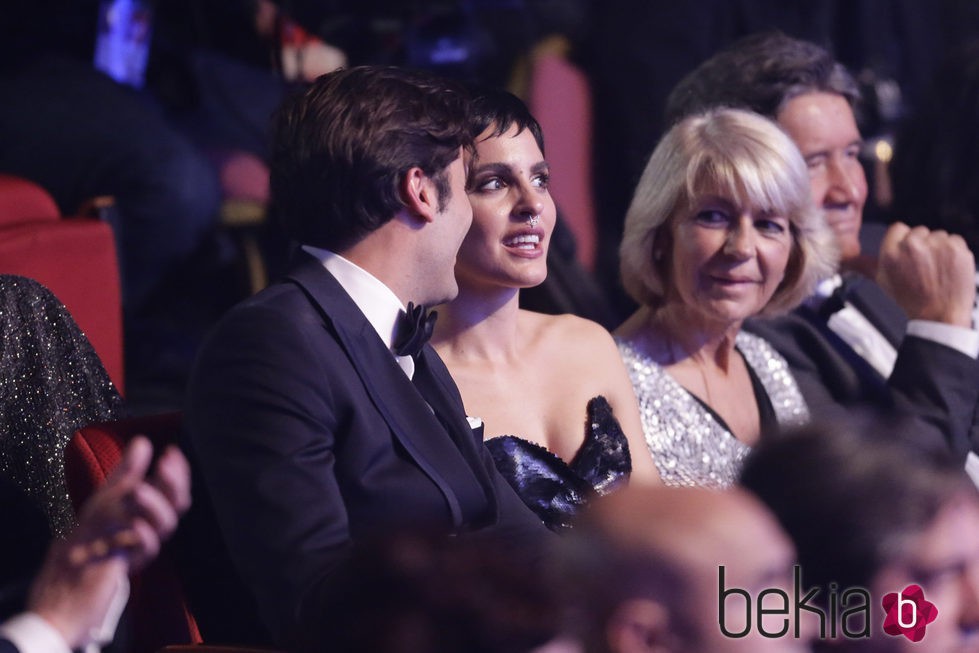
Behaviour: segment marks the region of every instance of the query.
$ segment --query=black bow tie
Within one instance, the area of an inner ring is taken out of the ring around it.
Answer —
[[[843,309],[851,294],[853,288],[858,281],[856,277],[849,277],[845,276],[840,284],[820,305],[817,312],[823,319],[828,320],[835,313]]]
[[[399,356],[416,356],[431,337],[438,314],[434,311],[429,312],[423,305],[416,306],[410,301],[406,312],[402,311],[399,318],[393,350]]]

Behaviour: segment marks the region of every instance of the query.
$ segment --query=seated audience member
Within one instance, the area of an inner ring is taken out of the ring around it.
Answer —
[[[552,566],[535,564],[533,557],[494,538],[446,538],[440,534],[410,531],[369,538],[355,546],[351,557],[336,576],[333,593],[323,606],[322,635],[314,636],[309,646],[300,649],[309,653],[436,653],[526,653],[550,645],[549,653],[577,650],[557,647],[568,645],[559,638],[564,622],[564,598],[558,593]],[[322,641],[330,641],[325,650]]]
[[[508,92],[487,89],[475,92],[473,126],[476,149],[467,184],[474,222],[461,246],[455,268],[460,295],[442,307],[432,342],[459,387],[467,412],[484,420],[484,439],[504,477],[549,527],[556,530],[569,526],[578,508],[593,495],[610,492],[630,481],[657,482],[657,472],[644,444],[635,395],[612,338],[602,326],[570,315],[554,316],[519,309],[520,289],[540,284],[547,275],[547,254],[556,219],[555,203],[549,193],[549,168],[544,156],[541,128],[520,100]]]
[[[208,155],[183,132],[160,98],[182,87],[159,65],[169,60],[169,46],[161,39],[156,10],[178,3],[144,0],[40,0],[9,4],[0,25],[0,131],[0,171],[34,180],[51,194],[63,215],[75,215],[95,206],[93,198],[113,197],[111,208],[99,212],[112,226],[118,259],[124,313],[125,347],[129,398],[137,402],[180,404],[159,393],[164,389],[181,398],[192,354],[201,336],[199,322],[210,322],[219,302],[238,288],[215,277],[229,257],[214,242],[222,198],[221,180]],[[197,24],[196,13],[184,14],[183,24]]]
[[[121,612],[128,596],[128,574],[139,569],[156,556],[162,543],[175,529],[180,515],[190,506],[190,472],[187,462],[177,448],[169,448],[157,460],[151,473],[152,447],[146,438],[136,438],[125,450],[120,464],[82,507],[76,528],[63,540],[57,540],[52,544],[31,587],[26,612],[8,618],[0,624],[0,651],[15,653],[56,653],[102,645],[111,641]],[[0,478],[0,491],[6,509],[15,508],[24,497]],[[4,578],[3,592],[10,590],[8,583]],[[17,528],[17,524],[7,524],[7,528]]]
[[[187,568],[191,602],[206,640],[215,642],[274,643],[287,647],[308,627],[320,629],[321,603],[332,599],[334,576],[343,569],[350,545],[365,533],[394,531],[403,526],[428,527],[452,535],[497,533],[506,541],[534,550],[551,535],[496,471],[489,453],[469,423],[457,388],[427,339],[433,326],[422,307],[448,302],[459,292],[453,272],[458,249],[473,219],[465,188],[466,159],[472,149],[466,94],[453,84],[420,72],[367,65],[326,74],[283,106],[275,122],[271,171],[272,190],[292,237],[304,247],[288,276],[230,311],[203,344],[189,388],[186,416],[189,451],[203,481],[197,486],[214,510],[191,511]]]
[[[947,653],[979,650],[979,495],[960,465],[948,452],[914,430],[906,431],[879,418],[875,421],[809,427],[762,444],[746,460],[741,482],[770,508],[794,542],[798,552],[803,586],[821,590],[811,603],[830,612],[834,593],[840,606],[848,588],[865,588],[869,593],[870,609],[849,619],[847,636],[837,615],[837,638],[832,638],[828,620],[817,650],[838,652],[865,651],[896,653],[925,650],[931,653]],[[887,624],[880,606],[888,594],[905,590],[911,583],[919,585],[925,598],[938,608],[938,619],[925,626],[923,642],[915,643],[898,633],[882,631]],[[858,607],[863,601],[853,596],[848,607]]]
[[[0,401],[0,474],[23,491],[43,512],[53,535],[64,536],[74,525],[74,512],[69,499],[63,468],[63,452],[73,433],[85,425],[121,416],[123,402],[91,345],[64,306],[46,287],[31,279],[10,275],[0,275]]]
[[[183,265],[215,226],[221,197],[218,176],[205,156],[169,123],[152,99],[120,84],[82,60],[42,53],[18,66],[0,66],[0,91],[6,99],[0,106],[0,136],[5,144],[0,154],[0,170],[33,180],[49,191],[64,214],[73,215],[87,199],[110,194],[116,201],[110,217],[118,246],[123,296],[127,317],[151,308],[150,301],[167,276]],[[47,30],[52,22],[36,16],[29,29]],[[44,43],[59,42],[58,37],[42,30],[34,39]],[[94,28],[98,21],[94,10],[88,18]],[[61,7],[49,9],[61,13]],[[70,5],[92,3],[60,3]]]
[[[761,623],[747,622],[743,599],[730,600],[719,624],[719,583],[756,592],[766,588],[784,589],[791,588],[795,558],[791,543],[768,511],[752,495],[735,488],[721,491],[702,488],[630,488],[595,502],[575,528],[559,544],[560,560],[572,592],[572,632],[579,636],[586,653],[801,653],[809,650],[809,630],[801,627],[798,636],[771,638],[761,635],[762,625],[770,633],[779,631],[786,619],[784,615],[766,616]],[[745,633],[742,637],[727,636],[722,628],[729,633]]]
[[[667,119],[673,121],[713,106],[735,106],[751,109],[776,120],[800,149],[808,167],[812,195],[835,234],[842,254],[841,275],[820,286],[812,298],[787,317],[749,322],[747,328],[769,340],[788,361],[810,406],[821,412],[835,405],[854,406],[868,403],[907,414],[964,459],[972,446],[973,417],[979,397],[979,334],[970,329],[975,290],[973,256],[960,237],[895,223],[882,242],[876,274],[877,282],[850,269],[861,266],[859,234],[868,185],[859,158],[861,139],[853,113],[858,97],[856,82],[822,47],[774,32],[745,38],[703,63],[676,86],[667,103]]]
[[[614,332],[639,399],[646,442],[665,484],[725,487],[735,482],[743,456],[761,437],[778,426],[806,422],[810,413],[784,358],[764,339],[741,330],[744,320],[759,314],[777,314],[791,309],[834,269],[836,253],[828,227],[810,199],[805,165],[792,141],[769,120],[747,111],[724,109],[689,117],[673,127],[657,145],[639,182],[626,221],[621,251],[623,284],[641,308]]]

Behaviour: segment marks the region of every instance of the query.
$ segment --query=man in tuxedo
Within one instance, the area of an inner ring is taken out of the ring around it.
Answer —
[[[809,167],[813,200],[823,209],[841,252],[841,274],[821,285],[815,296],[787,317],[749,322],[745,327],[767,339],[785,356],[814,415],[834,406],[872,405],[908,414],[964,460],[977,443],[972,434],[979,392],[979,335],[971,327],[971,312],[975,297],[975,259],[961,237],[895,223],[884,236],[877,261],[861,255],[860,231],[868,184],[859,157],[862,142],[852,110],[860,97],[854,78],[822,47],[775,32],[752,35],[719,52],[686,76],[670,93],[665,114],[669,122],[719,104],[748,108],[773,119],[794,139]]]
[[[190,473],[187,461],[178,449],[170,448],[160,456],[151,473],[152,447],[145,438],[136,438],[124,451],[120,463],[82,508],[76,528],[65,539],[52,543],[31,585],[25,611],[15,615],[0,614],[0,653],[58,653],[106,644],[112,640],[121,611],[126,604],[129,586],[127,576],[154,558],[163,542],[175,529],[179,517],[190,505]],[[14,516],[29,522],[35,506],[17,487],[0,476],[0,505],[4,505],[6,517]],[[23,552],[26,542],[13,542],[13,535],[2,541],[4,554]],[[16,584],[6,577],[0,587],[0,595],[6,597],[18,591]],[[16,560],[5,559],[10,567]]]
[[[201,475],[200,493],[213,510],[193,515],[190,569],[191,601],[206,641],[293,644],[311,630],[322,634],[331,584],[356,540],[409,526],[437,529],[448,535],[488,534],[528,548],[543,545],[548,533],[499,475],[464,411],[460,395],[445,367],[425,340],[433,324],[412,307],[445,303],[458,293],[453,271],[458,248],[473,219],[464,184],[470,148],[466,94],[453,84],[423,73],[384,67],[360,67],[329,73],[282,107],[274,121],[271,185],[287,231],[302,247],[301,258],[284,279],[231,310],[203,345],[190,384],[186,415],[189,452]],[[411,313],[414,332],[399,316]],[[256,609],[262,620],[248,618]]]

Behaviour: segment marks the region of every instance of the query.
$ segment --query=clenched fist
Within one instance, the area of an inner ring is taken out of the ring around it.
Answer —
[[[971,315],[976,293],[975,277],[976,273],[974,257],[962,237],[942,231],[930,231],[924,227],[911,228],[902,223],[896,223],[888,229],[881,246],[877,276],[878,283],[892,297],[911,319],[929,320],[969,328],[971,324]]]

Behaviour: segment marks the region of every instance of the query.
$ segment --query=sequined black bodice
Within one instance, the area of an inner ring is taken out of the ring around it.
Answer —
[[[500,473],[516,491],[525,504],[533,510],[551,530],[559,531],[569,527],[581,507],[596,494],[604,495],[625,484],[631,471],[631,459],[627,440],[607,401],[600,396],[588,401],[583,443],[571,462],[567,463],[540,445],[512,435],[499,436],[487,440],[486,444]]]

